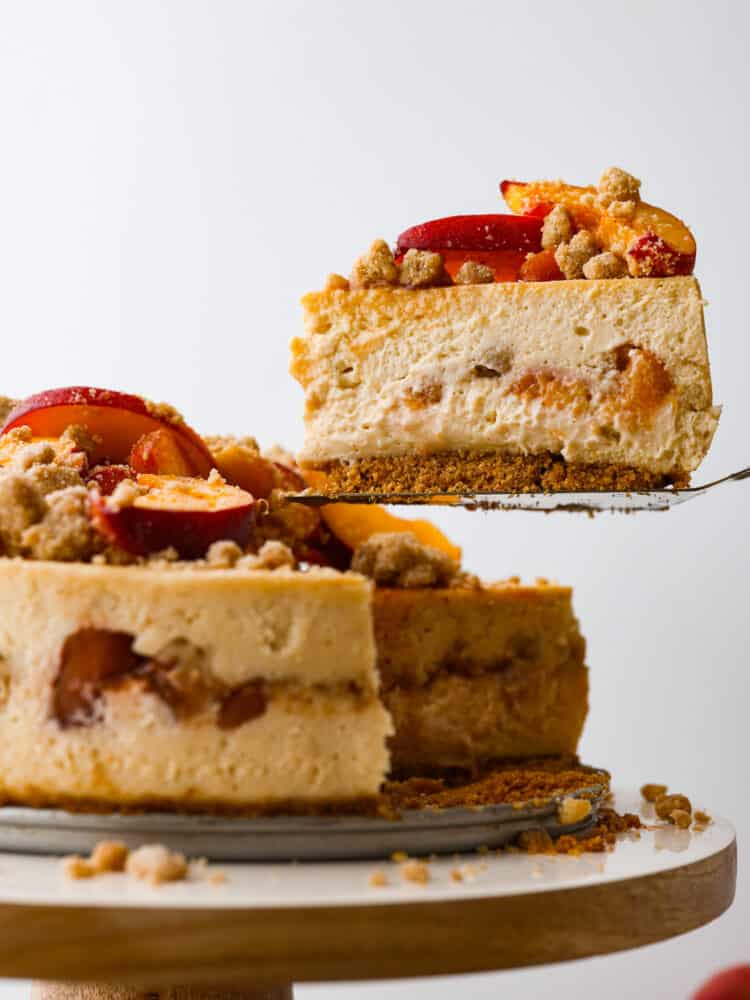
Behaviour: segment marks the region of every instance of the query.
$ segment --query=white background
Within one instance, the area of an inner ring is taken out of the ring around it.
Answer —
[[[443,2],[318,3],[147,2],[32,2],[0,3],[0,329],[2,333],[2,391],[17,396],[54,385],[83,383],[123,388],[175,403],[203,431],[242,431],[297,447],[301,441],[301,392],[286,373],[288,339],[300,326],[298,296],[350,262],[377,235],[391,240],[408,225],[441,215],[503,210],[496,187],[501,177],[558,177],[585,184],[614,162],[643,177],[645,197],[685,217],[697,236],[717,399],[726,405],[717,438],[697,481],[748,465],[748,233],[750,229],[747,38],[750,22],[744,2]],[[742,840],[750,824],[747,751],[748,487],[734,486],[669,514],[601,517],[444,513],[440,521],[465,547],[467,566],[487,577],[546,575],[574,585],[579,616],[589,640],[593,705],[581,751],[587,760],[610,767],[619,782],[662,781],[735,820]],[[750,891],[741,873],[738,899],[730,915],[686,938],[626,955],[563,966],[462,979],[298,989],[299,1000],[437,997],[687,997],[700,980],[723,965],[749,959]],[[6,984],[7,997],[25,996],[24,984]]]

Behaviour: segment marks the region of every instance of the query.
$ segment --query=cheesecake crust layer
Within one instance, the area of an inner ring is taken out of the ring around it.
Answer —
[[[689,472],[675,470],[668,474],[651,472],[647,469],[609,463],[584,464],[566,461],[561,455],[550,452],[531,455],[520,455],[462,450],[420,455],[395,455],[328,462],[318,467],[326,476],[325,492],[332,495],[343,493],[437,493],[473,492],[524,493],[582,491],[633,491],[659,489],[669,486],[682,489],[690,484]]]

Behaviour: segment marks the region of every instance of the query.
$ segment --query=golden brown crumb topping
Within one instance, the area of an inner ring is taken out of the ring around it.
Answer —
[[[574,234],[574,228],[572,220],[566,209],[560,205],[555,205],[546,217],[542,228],[541,243],[543,250],[554,250],[561,244],[570,242]]]
[[[409,249],[404,256],[399,268],[399,283],[404,286],[415,288],[423,288],[434,287],[451,282],[443,267],[443,258],[439,253],[414,249]]]
[[[493,283],[495,279],[493,270],[489,267],[483,264],[469,260],[463,263],[457,272],[454,279],[456,284],[472,284]]]
[[[599,254],[599,246],[592,234],[585,230],[581,230],[566,243],[562,243],[555,249],[555,260],[562,273],[569,279],[578,279],[584,276],[583,268],[587,261]]]
[[[455,585],[462,577],[459,564],[442,551],[423,544],[412,534],[404,532],[375,534],[357,548],[352,559],[351,569],[371,578],[379,585],[402,588],[442,587]]]
[[[641,181],[620,168],[614,166],[606,169],[600,178],[597,190],[599,203],[604,207],[610,206],[612,202],[640,202]]]
[[[399,280],[399,272],[394,257],[388,244],[382,238],[373,242],[368,252],[359,257],[355,262],[350,279],[352,288],[370,288],[397,284]]]
[[[623,259],[612,252],[606,251],[590,258],[581,266],[584,278],[595,280],[620,278],[628,275],[627,265]]]

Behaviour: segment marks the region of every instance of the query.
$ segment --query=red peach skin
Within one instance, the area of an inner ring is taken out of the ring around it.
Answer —
[[[176,435],[194,475],[207,476],[214,464],[210,451],[195,431],[185,424],[172,419],[138,396],[111,390],[90,387],[74,386],[49,390],[33,395],[18,405],[9,415],[0,433],[21,426],[29,426],[34,437],[58,437],[72,424],[84,426],[93,434],[100,438],[100,443],[91,458],[92,464],[100,462],[126,463],[133,445],[143,436],[159,429],[168,429]]]
[[[222,482],[214,483],[187,477],[140,475],[135,481],[147,491],[130,506],[120,506],[93,490],[90,502],[92,520],[99,531],[112,543],[130,553],[143,556],[173,547],[183,559],[201,558],[215,541],[230,540],[243,547],[247,544],[256,512],[256,501],[245,491]]]
[[[627,257],[631,271],[636,277],[665,277],[693,273],[696,254],[696,244],[691,232],[681,220],[662,209],[639,201],[631,218],[615,216],[597,203],[597,188],[569,185],[556,181],[521,182],[505,180],[500,185],[501,192],[509,208],[523,217],[545,215],[555,203],[566,208],[577,226],[591,231],[603,248]]]
[[[399,255],[410,249],[432,250],[442,252],[446,250],[499,251],[535,252],[541,249],[541,236],[542,220],[505,214],[486,214],[482,215],[462,215],[442,218],[414,226],[405,231],[398,237],[396,251]]]

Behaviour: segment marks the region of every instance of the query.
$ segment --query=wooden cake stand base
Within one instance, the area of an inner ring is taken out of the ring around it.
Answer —
[[[736,877],[736,843],[732,825],[718,818],[702,832],[662,827],[624,836],[613,853],[579,856],[492,854],[442,858],[431,861],[426,885],[405,880],[399,865],[392,862],[265,863],[220,865],[227,879],[220,885],[200,874],[186,882],[152,887],[115,873],[76,883],[64,877],[57,858],[0,853],[0,976],[44,980],[35,986],[37,1000],[290,1000],[293,982],[378,979],[500,970],[606,954],[657,942],[700,927],[722,914],[733,901]],[[370,877],[377,868],[387,878],[384,886],[371,886]],[[617,797],[618,808],[632,808],[638,797]]]

